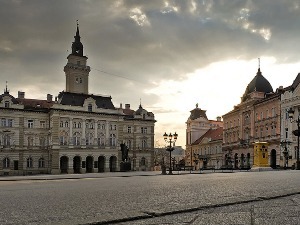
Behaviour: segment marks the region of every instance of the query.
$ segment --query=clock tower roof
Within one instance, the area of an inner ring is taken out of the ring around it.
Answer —
[[[78,20],[77,23],[77,28],[76,33],[74,37],[75,40],[74,41],[72,44],[72,53],[70,54],[83,57],[83,45],[80,40],[79,27]]]

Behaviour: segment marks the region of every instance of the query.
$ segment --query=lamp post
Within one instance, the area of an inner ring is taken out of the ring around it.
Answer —
[[[165,134],[163,135],[165,142],[169,144],[166,149],[167,152],[168,150],[170,154],[169,165],[169,175],[173,174],[172,173],[172,167],[171,162],[172,158],[171,157],[171,153],[174,149],[174,147],[172,147],[172,143],[174,146],[178,136],[178,134],[176,134],[176,131],[172,136],[171,132],[169,135],[165,132]]]
[[[297,130],[294,130],[293,133],[296,137],[297,135],[297,150],[296,165],[295,169],[298,170],[300,170],[299,153],[299,139],[300,131],[299,133],[300,129],[300,124],[299,111],[298,114],[298,118],[293,120],[294,111],[291,107],[288,111],[290,121],[292,122],[296,122],[297,124]]]
[[[280,144],[284,149],[283,152],[282,152],[285,159],[284,168],[286,169],[288,166],[288,161],[289,153],[287,148],[288,146],[291,142],[287,140],[283,140],[285,141],[281,141]]]
[[[199,161],[199,154],[194,153],[194,160],[195,166],[195,170],[197,170],[197,166]]]

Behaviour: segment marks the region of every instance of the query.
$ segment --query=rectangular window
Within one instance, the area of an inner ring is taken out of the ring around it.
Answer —
[[[130,126],[128,126],[127,131],[128,133],[132,133],[132,127]]]
[[[145,127],[141,127],[141,133],[146,134],[147,132],[147,128]]]
[[[8,119],[8,127],[12,127],[13,125],[13,120],[12,119]]]
[[[10,105],[9,101],[5,101],[5,108],[9,108],[10,106]]]
[[[6,119],[2,118],[1,121],[1,125],[2,127],[6,127]]]
[[[28,120],[28,128],[33,128],[33,120]]]
[[[40,128],[46,128],[46,122],[44,121],[40,121]]]

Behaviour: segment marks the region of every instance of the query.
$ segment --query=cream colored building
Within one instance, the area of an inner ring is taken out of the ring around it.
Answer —
[[[212,168],[219,169],[223,164],[223,154],[222,150],[223,136],[223,127],[219,127],[215,129],[210,129],[193,143],[191,147],[192,164],[195,170],[199,170],[201,168]]]
[[[66,79],[66,90],[59,93],[54,101],[49,93],[45,100],[25,99],[25,92],[19,92],[17,98],[11,95],[7,89],[0,96],[0,175],[21,175],[47,173],[55,174],[64,173],[86,173],[112,171],[120,170],[121,157],[120,144],[125,143],[129,149],[128,155],[132,170],[153,170],[154,138],[154,127],[155,123],[154,114],[146,110],[140,105],[137,110],[132,110],[129,104],[125,104],[125,109],[121,106],[117,109],[113,104],[110,96],[89,94],[88,83],[90,68],[87,64],[87,57],[83,55],[83,46],[80,40],[78,25],[72,46],[72,53],[67,57],[68,61],[64,68]]]
[[[294,81],[292,85],[286,88],[282,89],[281,100],[281,143],[287,143],[287,145],[283,144],[281,154],[280,156],[281,160],[281,166],[295,166],[297,155],[297,151],[298,143],[297,136],[293,135],[292,131],[297,129],[297,122],[291,122],[289,118],[288,112],[291,107],[294,111],[294,120],[297,120],[300,114],[300,84],[299,86],[300,80],[300,72]],[[283,153],[285,146],[288,153],[289,154],[285,156]]]
[[[210,148],[215,149],[215,146],[210,146],[216,144],[209,141],[209,147],[204,151],[205,148],[200,146],[208,144],[204,143],[206,139],[202,143],[198,143],[199,139],[204,135],[210,130],[215,130],[223,126],[223,122],[219,116],[216,120],[209,120],[206,115],[206,111],[199,108],[197,103],[196,108],[190,111],[190,115],[186,123],[186,140],[185,161],[185,165],[190,166],[199,167],[200,163],[196,165],[195,160],[198,160],[198,156],[202,156],[206,155],[210,152],[211,154]],[[215,152],[214,154],[219,154],[220,148],[218,148],[217,151],[218,153]],[[209,162],[213,164],[219,160],[217,158],[215,162]],[[215,145],[219,146],[222,144],[221,142]],[[218,164],[219,166],[219,161]]]

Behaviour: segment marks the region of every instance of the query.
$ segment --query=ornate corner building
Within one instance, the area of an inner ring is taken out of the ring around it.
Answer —
[[[68,61],[64,69],[66,80],[66,90],[59,93],[54,101],[49,93],[46,100],[26,99],[24,92],[18,92],[17,99],[9,93],[7,86],[0,99],[0,175],[56,174],[65,173],[86,173],[116,171],[120,169],[121,158],[120,144],[125,143],[129,150],[129,159],[132,170],[153,170],[154,151],[154,126],[156,121],[153,113],[149,112],[140,105],[137,110],[131,110],[130,104],[126,104],[124,109],[121,104],[118,109],[113,105],[111,96],[89,94],[89,88],[88,84],[90,68],[87,64],[87,58],[83,53],[83,46],[80,40],[78,24],[74,42],[72,44],[72,53],[67,57]]]
[[[250,168],[253,164],[253,150],[255,142],[268,142],[269,146],[268,151],[270,166],[274,168],[279,164],[280,156],[280,130],[281,110],[280,99],[282,90],[278,89],[274,92],[272,87],[268,80],[263,76],[259,67],[257,74],[248,85],[241,99],[241,103],[235,106],[233,110],[223,115],[224,128],[223,137],[223,149],[225,164],[232,164],[233,168]]]

